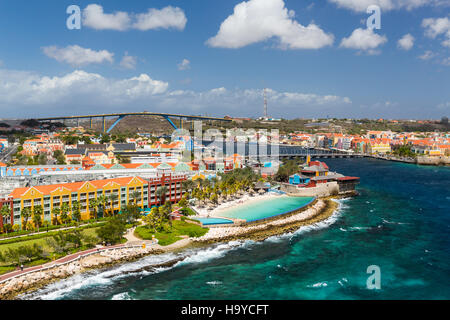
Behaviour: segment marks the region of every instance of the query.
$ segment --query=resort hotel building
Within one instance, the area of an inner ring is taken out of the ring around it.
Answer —
[[[189,177],[185,174],[166,172],[159,172],[151,178],[143,178],[138,176],[107,179],[57,184],[33,186],[14,189],[11,193],[0,198],[0,208],[4,205],[11,206],[11,218],[4,223],[23,225],[22,211],[28,207],[32,214],[36,206],[42,206],[43,221],[53,222],[55,208],[60,208],[65,205],[70,215],[74,203],[79,202],[82,220],[90,219],[94,210],[101,214],[103,206],[106,211],[118,213],[129,204],[135,204],[143,210],[162,203],[158,196],[158,188],[166,187],[165,201],[175,203],[180,201],[183,195],[182,182]],[[94,199],[98,200],[103,198],[105,202],[96,207],[92,205]],[[4,225],[3,220],[0,216],[0,226]]]

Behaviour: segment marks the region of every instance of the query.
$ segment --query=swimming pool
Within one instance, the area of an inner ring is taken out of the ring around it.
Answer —
[[[313,202],[316,198],[312,197],[296,197],[280,196],[280,197],[246,203],[241,204],[224,210],[220,215],[225,218],[239,219],[243,219],[249,222],[260,220],[288,213],[306,206]]]
[[[194,219],[199,221],[204,225],[211,225],[228,224],[233,224],[233,222],[232,220],[217,218],[194,218]]]

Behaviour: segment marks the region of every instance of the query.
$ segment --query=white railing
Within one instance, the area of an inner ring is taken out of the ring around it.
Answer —
[[[127,245],[123,246],[110,248],[107,247],[96,250],[76,257],[67,261],[51,265],[46,267],[40,268],[26,272],[18,274],[4,280],[0,281],[0,284],[4,283],[13,279],[20,277],[37,272],[45,271],[48,270],[62,266],[92,255],[97,254],[101,252],[106,252],[110,250],[126,249],[135,248],[142,248],[142,245]],[[157,244],[157,241],[152,243],[153,244]]]

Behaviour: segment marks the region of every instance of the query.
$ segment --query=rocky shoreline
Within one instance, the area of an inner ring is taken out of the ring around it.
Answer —
[[[106,267],[121,263],[134,261],[151,254],[161,254],[165,250],[150,248],[146,249],[138,248],[122,248],[124,249],[109,250],[60,266],[49,269],[28,274],[12,279],[0,285],[0,300],[10,300],[15,299],[18,295],[32,292],[49,284],[69,277],[81,273],[94,269]]]
[[[283,216],[259,223],[253,223],[246,226],[241,226],[217,228],[211,228],[207,234],[199,238],[181,240],[170,246],[164,247],[157,245],[153,247],[149,246],[146,248],[124,248],[106,251],[90,256],[78,260],[65,265],[21,276],[10,280],[0,285],[0,300],[9,300],[16,299],[18,295],[32,292],[49,284],[77,274],[94,269],[103,268],[122,263],[131,262],[152,254],[161,254],[170,251],[175,251],[185,249],[192,246],[199,247],[214,243],[231,241],[236,240],[247,240],[262,241],[272,236],[284,234],[298,230],[300,227],[317,223],[327,219],[335,212],[338,207],[338,203],[330,198],[317,200],[307,207]]]

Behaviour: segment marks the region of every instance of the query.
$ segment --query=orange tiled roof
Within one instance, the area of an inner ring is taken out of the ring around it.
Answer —
[[[10,195],[14,198],[20,198],[24,194],[31,189],[35,189],[36,190],[44,195],[48,195],[52,192],[60,188],[64,188],[74,192],[78,191],[81,187],[87,183],[90,183],[98,189],[102,188],[111,183],[116,183],[122,186],[126,186],[135,178],[139,180],[143,183],[147,182],[140,177],[125,177],[123,178],[114,178],[110,179],[81,182],[67,183],[63,184],[45,185],[31,187],[19,188],[15,189]]]

